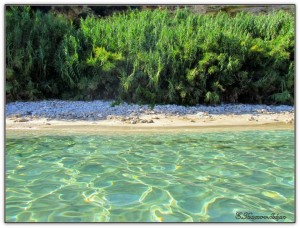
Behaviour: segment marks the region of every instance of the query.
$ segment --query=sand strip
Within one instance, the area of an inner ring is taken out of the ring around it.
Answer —
[[[93,134],[125,132],[141,132],[145,133],[150,132],[186,132],[205,131],[258,130],[294,129],[294,113],[275,113],[273,114],[264,114],[252,115],[248,114],[238,115],[209,115],[200,117],[196,115],[172,116],[166,116],[162,114],[142,115],[138,117],[138,121],[134,122],[125,120],[120,117],[116,117],[105,120],[94,121],[72,120],[51,120],[44,118],[28,118],[22,121],[15,118],[6,118],[6,131],[7,135],[16,134],[44,133],[47,134],[65,134],[88,133]]]

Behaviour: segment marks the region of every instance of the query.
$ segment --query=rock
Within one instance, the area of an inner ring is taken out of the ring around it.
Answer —
[[[201,117],[205,116],[205,113],[203,112],[199,112],[195,115],[200,118]]]
[[[153,111],[146,111],[145,114],[155,114],[157,112]]]
[[[252,117],[248,118],[248,121],[255,121],[255,120],[254,116],[250,116]]]
[[[155,122],[151,119],[147,121],[149,122],[147,123],[153,123]]]
[[[194,120],[190,120],[190,122],[197,122]]]
[[[132,117],[136,117],[136,112],[133,112],[128,116]]]
[[[285,121],[287,124],[293,124],[294,122],[294,118],[290,118]]]
[[[52,125],[50,123],[46,123],[46,125]]]
[[[114,116],[113,115],[109,115],[105,118],[109,120],[111,119],[114,119]]]
[[[14,120],[26,116],[35,116],[39,118],[58,119],[70,119],[87,120],[90,118],[94,118],[95,120],[102,119],[120,119],[121,117],[132,116],[129,120],[138,119],[139,114],[154,114],[152,120],[159,119],[156,115],[161,113],[163,118],[171,117],[176,115],[181,117],[188,114],[193,115],[198,118],[208,118],[209,115],[216,114],[216,115],[223,114],[237,114],[242,113],[251,114],[248,116],[255,115],[254,119],[249,118],[249,121],[255,121],[257,114],[262,113],[263,115],[280,113],[285,114],[294,113],[294,107],[285,105],[274,106],[262,105],[222,104],[218,106],[207,106],[198,104],[197,106],[186,107],[178,105],[155,105],[155,107],[152,111],[147,105],[136,105],[123,103],[113,108],[109,106],[111,102],[98,100],[86,102],[84,101],[70,101],[53,100],[49,101],[23,102],[13,102],[6,104],[6,115]]]
[[[148,121],[144,119],[143,119],[139,122],[143,123],[147,123]]]
[[[132,120],[131,119],[130,124],[136,124],[137,122],[137,120]]]
[[[23,118],[18,118],[20,119],[17,119],[13,122],[28,122],[30,120]]]
[[[259,109],[255,111],[258,113],[266,113],[268,111],[265,109]]]

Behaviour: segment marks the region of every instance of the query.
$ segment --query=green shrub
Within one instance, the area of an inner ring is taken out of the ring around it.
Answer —
[[[65,33],[70,28],[70,23],[60,16],[55,16],[51,14],[44,14],[39,11],[33,13],[28,6],[15,6],[6,11],[6,87],[6,92],[8,100],[14,100],[19,99],[32,100],[44,98],[51,96],[59,96],[62,90],[61,81],[56,73],[55,60],[55,54],[58,46],[61,42]]]
[[[6,13],[7,23],[6,87],[7,97],[12,100],[19,99],[61,98],[68,99],[115,99],[143,104],[169,103],[187,105],[193,105],[201,103],[214,104],[225,102],[292,104],[294,97],[294,15],[279,10],[268,14],[253,15],[249,13],[239,13],[233,17],[223,12],[213,15],[194,14],[187,9],[179,9],[174,12],[163,9],[138,11],[134,10],[111,15],[105,18],[88,17],[80,20],[80,26],[75,29],[72,23],[63,18],[50,13],[44,14],[31,12],[29,7],[13,7]]]

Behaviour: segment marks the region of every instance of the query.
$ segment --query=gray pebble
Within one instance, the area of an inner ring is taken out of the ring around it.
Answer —
[[[6,104],[6,116],[11,118],[30,117],[35,116],[50,119],[69,119],[92,120],[108,119],[112,116],[128,117],[129,116],[138,120],[138,116],[144,114],[163,114],[166,116],[173,116],[175,115],[180,116],[189,114],[201,117],[207,116],[208,114],[248,114],[255,115],[258,113],[293,113],[294,111],[294,106],[282,105],[277,106],[259,105],[229,104],[222,104],[218,106],[213,106],[199,105],[186,107],[178,105],[156,105],[152,111],[148,105],[133,105],[125,103],[114,107],[110,107],[111,101],[103,101],[99,100],[84,102],[86,101],[73,101],[51,100],[47,101],[27,102],[13,102]]]

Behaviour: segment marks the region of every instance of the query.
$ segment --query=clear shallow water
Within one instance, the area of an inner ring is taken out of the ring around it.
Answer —
[[[6,141],[6,196],[5,209],[7,222],[176,222],[276,222],[276,218],[263,219],[256,217],[252,220],[246,213],[250,212],[254,216],[269,216],[273,214],[286,217],[278,222],[294,222],[294,131],[286,131],[247,131],[241,132],[160,134],[128,135],[67,136],[13,137],[8,135]],[[243,213],[240,219],[236,218],[238,211]]]

